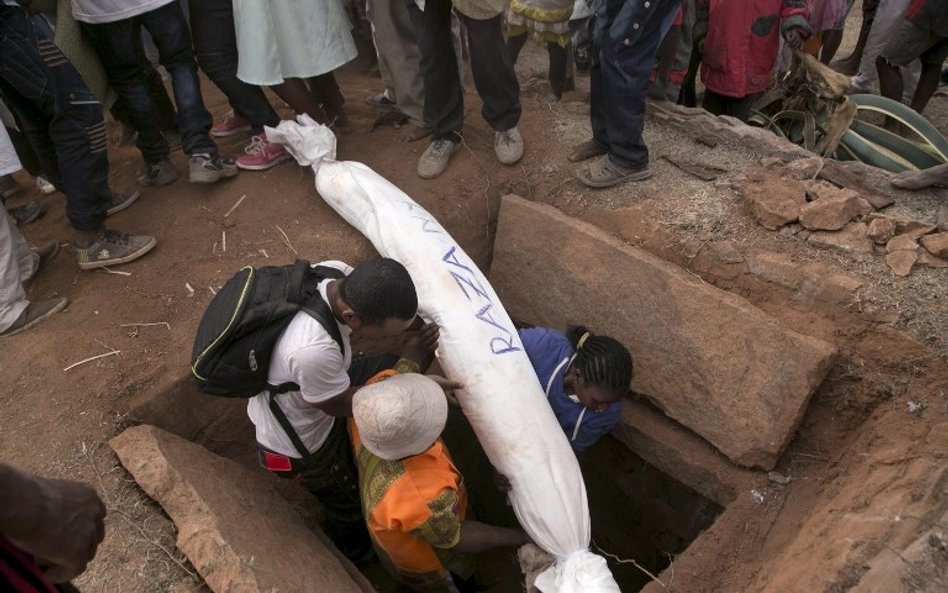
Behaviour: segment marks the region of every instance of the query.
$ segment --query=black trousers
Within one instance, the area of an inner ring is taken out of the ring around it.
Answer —
[[[261,131],[263,126],[276,126],[279,122],[279,118],[260,87],[243,82],[237,77],[238,53],[233,10],[233,0],[198,0],[189,4],[190,22],[195,51],[195,56],[200,67],[217,87],[224,93],[235,113],[248,119],[255,133]]]
[[[319,500],[326,510],[326,532],[334,543],[346,556],[355,561],[363,560],[371,553],[372,547],[363,516],[358,485],[358,476],[346,418],[336,418],[332,430],[324,443],[308,459],[288,458],[258,444],[258,454],[263,468],[271,469],[273,456],[289,462],[290,470],[274,472],[281,477],[298,481]],[[362,385],[375,374],[383,370],[393,368],[398,359],[393,353],[374,356],[354,356],[348,372],[351,384],[355,386]]]
[[[408,0],[408,6],[421,54],[421,67],[425,90],[424,120],[434,131],[434,140],[449,139],[456,142],[460,140],[464,108],[461,81],[452,40],[451,22],[452,0],[427,0],[423,13],[412,0]],[[471,57],[471,67],[476,88],[483,102],[482,115],[494,131],[506,131],[516,126],[520,117],[519,84],[506,48],[502,32],[502,14],[489,19],[477,20],[458,13],[459,18],[467,30]]]
[[[722,95],[706,89],[702,105],[703,108],[715,115],[726,115],[734,117],[742,121],[746,122],[750,116],[756,100],[760,97],[760,93],[758,93],[738,98]]]

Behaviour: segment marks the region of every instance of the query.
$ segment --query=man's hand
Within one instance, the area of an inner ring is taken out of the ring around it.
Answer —
[[[782,21],[780,29],[782,35],[789,48],[795,50],[800,49],[806,39],[810,37],[812,33],[812,29],[806,19],[799,15],[795,15]]]
[[[464,388],[460,382],[454,381],[442,376],[433,374],[431,375],[425,375],[439,385],[444,391],[449,404],[460,407],[460,403],[457,399],[454,391]]]
[[[107,510],[95,490],[86,484],[65,480],[52,480],[29,476],[18,472],[21,477],[31,481],[23,491],[30,491],[35,499],[21,507],[22,514],[14,523],[3,528],[3,533],[13,544],[33,556],[38,564],[45,569],[45,576],[54,583],[68,582],[83,572],[94,556],[99,545],[105,536],[104,519]],[[4,487],[10,486],[5,480]]]

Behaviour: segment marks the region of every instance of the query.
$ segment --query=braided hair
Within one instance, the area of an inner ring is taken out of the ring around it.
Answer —
[[[623,396],[629,389],[633,373],[633,360],[627,348],[616,339],[606,336],[594,335],[585,326],[570,326],[565,333],[576,352],[576,356],[571,366],[579,370],[587,384],[604,386]]]

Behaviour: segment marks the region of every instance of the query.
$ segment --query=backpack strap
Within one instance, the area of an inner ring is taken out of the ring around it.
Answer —
[[[276,401],[276,396],[280,393],[299,389],[299,386],[294,383],[285,383],[268,390],[267,394],[269,407],[272,413],[308,466],[313,461],[313,455],[304,444],[287,417]]]

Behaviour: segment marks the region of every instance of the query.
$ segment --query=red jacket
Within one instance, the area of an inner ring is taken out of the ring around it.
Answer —
[[[699,19],[702,9],[709,12],[707,34],[704,41],[701,74],[702,81],[707,88],[719,94],[738,98],[762,92],[768,87],[779,51],[781,21],[794,17],[808,19],[809,11],[805,0],[697,0]]]

